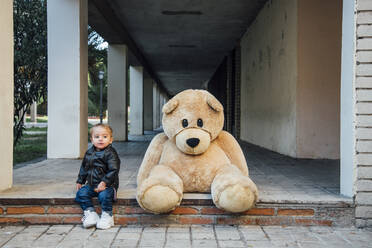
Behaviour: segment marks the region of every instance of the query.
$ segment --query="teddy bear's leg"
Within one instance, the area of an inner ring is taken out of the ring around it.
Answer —
[[[211,188],[211,192],[213,200],[216,206],[221,209],[231,212],[242,212],[252,208],[255,204],[258,198],[258,192],[257,188],[255,184],[248,176],[244,176],[238,168],[233,165],[227,165],[219,170],[212,183]]]
[[[166,166],[160,165],[156,165],[152,170],[148,178],[143,181],[139,186],[137,190],[137,200],[141,207],[146,210],[150,212],[157,213],[165,213],[169,212],[179,205],[182,199],[183,193],[183,183],[180,177],[170,168]]]

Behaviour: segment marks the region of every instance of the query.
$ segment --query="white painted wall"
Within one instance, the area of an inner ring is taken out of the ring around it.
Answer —
[[[297,113],[296,114],[297,157],[306,158],[319,158],[338,159],[340,147],[340,97],[341,65],[342,2],[339,0],[313,0],[311,1],[298,1],[298,72],[296,106]]]
[[[342,194],[350,197],[354,195],[354,191],[353,187],[356,175],[356,168],[354,160],[355,140],[354,138],[355,134],[354,122],[355,110],[354,72],[355,56],[355,33],[354,10],[355,10],[354,1],[343,1],[342,41],[342,57],[341,90],[341,110],[340,116],[341,122],[340,141],[340,161],[341,167],[340,174],[340,190]]]
[[[47,154],[48,158],[78,158],[83,156],[87,148],[88,136],[87,103],[88,99],[87,68],[87,19],[88,15],[87,4],[87,0],[76,0],[72,1],[58,0],[48,1],[47,11],[48,27],[48,123]]]
[[[268,1],[246,33],[241,40],[241,61],[242,65],[241,80],[241,139],[289,156],[301,158],[326,158],[335,159],[339,158],[340,99],[341,47],[341,3],[337,0],[321,1],[276,0]]]
[[[143,84],[144,86],[143,79],[144,81],[143,72],[143,67],[137,66],[130,66],[129,72],[130,74],[130,117],[129,115],[130,123],[130,135],[143,135]]]
[[[242,70],[241,77],[241,139],[254,144],[291,156],[296,156],[296,94],[297,72],[297,0],[268,1],[255,20],[245,34],[241,41],[241,66]]]
[[[0,44],[1,49],[0,70],[0,141],[1,160],[0,173],[0,191],[10,188],[12,186],[13,178],[13,113],[14,109],[13,92],[14,83],[13,78],[13,64],[14,60],[13,55],[13,0],[2,0],[0,3],[0,37],[1,35]]]
[[[113,130],[113,137],[115,141],[127,141],[127,123],[128,115],[127,111],[128,107],[127,98],[128,93],[127,92],[128,84],[127,75],[129,66],[128,65],[128,50],[126,45],[114,45],[110,44],[108,48],[108,93],[107,91],[108,96],[107,100],[108,108],[108,123]]]

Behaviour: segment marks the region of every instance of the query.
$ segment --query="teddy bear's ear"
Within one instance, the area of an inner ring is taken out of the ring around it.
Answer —
[[[177,108],[178,104],[178,100],[174,99],[172,99],[169,101],[163,106],[162,111],[163,113],[168,114],[169,114]]]
[[[221,103],[213,96],[208,96],[207,99],[207,103],[211,109],[217,112],[223,111],[223,107]]]

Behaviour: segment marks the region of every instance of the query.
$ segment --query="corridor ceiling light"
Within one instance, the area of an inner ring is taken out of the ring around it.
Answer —
[[[163,13],[161,14],[166,15],[202,15],[202,12],[200,11],[174,11],[166,10],[161,12]]]
[[[196,46],[195,45],[191,45],[177,44],[179,45],[175,44],[169,45],[170,48],[196,48]]]

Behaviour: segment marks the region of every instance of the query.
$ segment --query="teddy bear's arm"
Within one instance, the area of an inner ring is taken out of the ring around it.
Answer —
[[[149,176],[149,174],[154,166],[157,165],[160,160],[163,148],[163,144],[168,140],[168,138],[164,133],[160,133],[153,138],[147,150],[139,170],[137,177],[137,186],[140,186],[143,181]]]
[[[219,146],[225,153],[230,160],[232,164],[237,166],[243,174],[244,175],[248,176],[248,169],[244,154],[243,153],[240,147],[240,146],[234,137],[229,133],[225,131],[221,131],[219,135],[216,140],[217,141]]]

